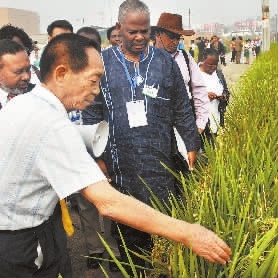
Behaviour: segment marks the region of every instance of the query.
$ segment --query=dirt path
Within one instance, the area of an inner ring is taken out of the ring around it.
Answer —
[[[68,249],[69,249],[72,262],[73,274],[73,278],[104,278],[105,276],[100,269],[95,270],[91,270],[87,268],[86,263],[86,258],[83,256],[86,256],[86,252],[84,240],[81,229],[80,221],[79,216],[75,210],[72,210],[69,206],[70,212],[75,230],[74,236],[68,238]],[[107,270],[109,270],[108,263],[104,261],[103,265],[106,271],[108,271],[109,277],[114,278],[120,278],[123,276],[119,273],[112,273]]]
[[[235,64],[231,63],[224,67],[222,69],[227,82],[229,88],[231,89],[244,73],[250,66],[251,65],[243,64]]]

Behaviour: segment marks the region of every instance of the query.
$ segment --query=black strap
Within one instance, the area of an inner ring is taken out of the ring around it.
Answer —
[[[190,79],[188,83],[188,86],[191,94],[192,96],[192,88],[191,77],[190,72],[189,59],[188,55],[186,51],[182,49],[182,52],[187,65],[188,70]]]

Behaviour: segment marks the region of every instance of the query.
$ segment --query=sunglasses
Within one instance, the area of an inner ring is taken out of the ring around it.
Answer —
[[[177,40],[180,40],[181,35],[168,31],[163,31],[163,33],[171,40],[175,40],[173,39]]]

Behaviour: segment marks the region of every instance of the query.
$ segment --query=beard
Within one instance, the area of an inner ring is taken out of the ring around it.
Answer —
[[[26,92],[27,88],[22,89],[14,88],[9,88],[2,84],[1,83],[0,88],[3,90],[7,93],[12,95],[15,96],[22,94]]]

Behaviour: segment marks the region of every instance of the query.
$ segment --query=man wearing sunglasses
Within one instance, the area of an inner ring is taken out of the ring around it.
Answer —
[[[161,48],[165,50],[172,55],[178,64],[180,69],[190,98],[192,103],[196,119],[196,123],[200,134],[202,133],[205,127],[208,120],[209,110],[209,100],[207,96],[205,84],[198,66],[191,55],[187,52],[183,50],[178,49],[178,46],[181,36],[186,36],[191,35],[192,31],[188,30],[183,30],[182,25],[182,16],[178,14],[162,13],[159,18],[157,25],[152,27],[152,31],[155,35],[155,47]]]

